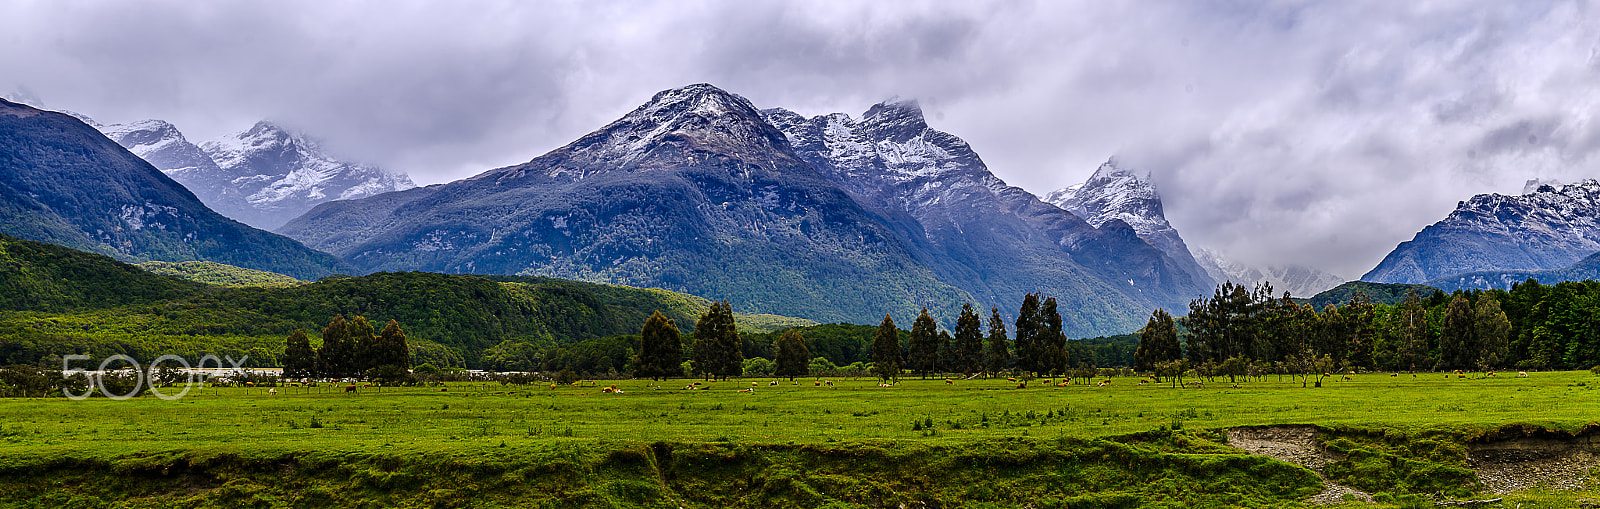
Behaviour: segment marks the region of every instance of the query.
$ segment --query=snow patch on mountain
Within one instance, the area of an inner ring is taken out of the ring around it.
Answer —
[[[1410,241],[1401,243],[1379,265],[1362,277],[1363,281],[1391,283],[1422,283],[1433,279],[1471,272],[1514,270],[1552,270],[1567,267],[1600,249],[1600,183],[1592,179],[1565,185],[1536,179],[1529,182],[1523,195],[1481,194],[1459,204],[1446,218],[1425,228]]]
[[[228,187],[235,188],[250,210],[242,211],[237,219],[262,228],[275,228],[320,203],[336,199],[353,199],[417,187],[406,175],[390,172],[375,166],[339,160],[325,153],[317,141],[303,134],[285,129],[263,120],[243,132],[214,139],[201,144],[200,149],[215,162]]]
[[[1113,221],[1119,221],[1129,226],[1142,238],[1190,270],[1200,272],[1218,282],[1224,281],[1199,263],[1175,228],[1166,220],[1160,194],[1148,175],[1141,176],[1123,167],[1114,156],[1098,167],[1086,182],[1048,193],[1042,199],[1082,218],[1097,228]]]

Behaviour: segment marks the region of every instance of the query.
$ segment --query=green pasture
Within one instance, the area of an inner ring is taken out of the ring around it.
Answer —
[[[579,385],[456,383],[424,388],[363,388],[354,394],[326,384],[318,388],[280,387],[274,396],[264,388],[196,388],[178,402],[143,396],[130,400],[0,399],[0,454],[60,446],[109,452],[205,447],[293,450],[307,447],[433,449],[564,439],[778,443],[901,440],[949,443],[1012,437],[1105,437],[1150,431],[1161,426],[1207,429],[1252,425],[1308,423],[1331,427],[1480,429],[1518,422],[1572,430],[1600,418],[1600,378],[1588,372],[1536,372],[1527,377],[1460,378],[1439,374],[1330,376],[1321,388],[1305,388],[1289,377],[1237,382],[1237,390],[1224,377],[1201,388],[1174,388],[1167,382],[1139,384],[1140,378],[1115,378],[1106,386],[1074,384],[1063,387],[1034,380],[1024,389],[1005,379],[933,380],[905,379],[891,387],[880,387],[877,379],[831,379],[835,387],[817,386],[813,377],[769,386],[770,378],[707,382],[694,379],[583,381]],[[601,392],[613,384],[623,393]],[[695,381],[704,389],[684,390]]]
[[[906,379],[888,388],[873,379],[832,379],[834,387],[818,386],[814,377],[770,385],[771,378],[700,382],[702,389],[685,390],[694,379],[594,381],[558,386],[452,382],[441,387],[389,388],[296,387],[195,389],[176,402],[143,395],[128,401],[0,398],[0,506],[25,507],[69,503],[90,507],[119,507],[115,500],[190,496],[191,506],[315,507],[319,495],[331,506],[810,507],[867,507],[930,499],[950,507],[1014,507],[1027,501],[1038,507],[1253,507],[1292,504],[1317,490],[1309,472],[1228,449],[1218,429],[1245,425],[1308,424],[1397,435],[1466,437],[1510,423],[1574,430],[1600,417],[1596,376],[1588,372],[1534,372],[1528,378],[1369,374],[1328,377],[1320,388],[1303,388],[1299,379],[1217,380],[1195,389],[1119,376],[1105,386],[1033,382],[1021,389],[1011,380]],[[1416,494],[1470,495],[1473,489],[1449,476],[1460,460],[1444,458],[1430,474],[1382,474],[1373,484],[1400,483]],[[1532,507],[1573,507],[1578,494],[1532,491],[1514,496]],[[1406,453],[1352,438],[1385,459]],[[477,492],[476,499],[441,487],[463,483]],[[81,481],[85,491],[61,488]]]

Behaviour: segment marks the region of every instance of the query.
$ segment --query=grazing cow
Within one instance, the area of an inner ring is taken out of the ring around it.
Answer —
[[[751,384],[752,387],[754,387],[758,386],[758,382],[752,381]]]
[[[441,387],[440,392],[447,392],[448,390],[448,388],[442,388]]]
[[[358,386],[354,385],[346,385],[344,393],[357,393]]]
[[[1026,381],[1018,383],[1018,384],[1016,388],[1019,389],[1025,389],[1027,385]]]
[[[952,384],[955,382],[952,380],[947,378],[947,379],[944,380],[946,384]]]
[[[1517,376],[1525,378],[1529,376],[1527,372],[1525,371],[1519,371]]]
[[[821,382],[819,381],[815,381],[814,379],[814,386],[819,387],[821,386]]]
[[[834,387],[834,383],[830,380],[824,380],[824,384],[828,387]]]
[[[774,380],[769,383],[769,386],[777,386],[779,385],[779,381],[778,380]]]
[[[1391,373],[1390,377],[1397,377],[1398,375],[1398,373]]]
[[[276,395],[277,393],[276,389],[274,388],[272,388],[268,390],[269,395]]]

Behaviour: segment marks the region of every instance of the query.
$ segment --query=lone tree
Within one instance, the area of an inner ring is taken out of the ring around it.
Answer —
[[[717,378],[741,375],[743,371],[743,362],[742,341],[736,328],[730,304],[725,300],[714,305],[695,323],[694,368],[697,372],[711,375]]]
[[[317,353],[319,374],[326,377],[337,378],[349,377],[355,368],[351,364],[355,356],[355,348],[350,341],[348,324],[341,315],[337,315],[321,333],[323,341],[322,347]]]
[[[1479,353],[1475,328],[1475,314],[1469,302],[1463,294],[1457,293],[1446,308],[1440,340],[1440,369],[1471,369],[1475,367]]]
[[[283,377],[288,378],[296,378],[301,379],[311,377],[316,373],[317,359],[317,353],[310,346],[308,337],[303,330],[297,329],[287,338],[283,362],[284,366]]]
[[[909,369],[924,378],[931,372],[937,369],[939,340],[937,324],[928,313],[925,307],[921,313],[914,321],[910,334],[907,356]]]
[[[1151,370],[1162,363],[1181,359],[1181,348],[1179,344],[1174,321],[1170,314],[1163,309],[1157,309],[1146,326],[1140,333],[1140,339],[1135,355],[1138,370],[1143,371]]]
[[[354,374],[363,374],[379,365],[375,362],[377,357],[381,355],[374,333],[374,329],[364,316],[358,315],[349,320],[347,325],[349,341],[353,348],[355,354],[348,365]]]
[[[965,303],[956,323],[954,339],[952,370],[969,374],[983,370],[983,335],[981,329],[981,319],[976,313],[971,303]]]
[[[804,376],[809,375],[810,351],[798,329],[791,328],[785,331],[777,342],[775,376],[787,377],[791,380],[798,376]]]
[[[1499,303],[1492,294],[1486,292],[1480,296],[1475,312],[1474,322],[1479,351],[1477,363],[1479,371],[1486,371],[1501,366],[1509,355],[1508,335],[1511,327],[1507,315],[1503,312]]]
[[[872,373],[884,380],[897,379],[900,372],[900,362],[901,352],[897,329],[890,315],[886,314],[875,335],[873,347],[873,360]]]
[[[1066,337],[1063,330],[1062,319],[1057,309],[1057,302],[1053,296],[1045,299],[1041,307],[1041,316],[1043,325],[1040,350],[1041,356],[1039,368],[1052,375],[1065,372],[1069,364],[1069,353],[1066,346]]]
[[[682,351],[680,332],[672,319],[666,317],[661,311],[657,310],[645,322],[642,329],[640,350],[634,364],[634,376],[641,378],[647,377],[656,380],[682,375],[681,359]]]
[[[1045,371],[1042,361],[1044,356],[1045,338],[1045,326],[1043,318],[1040,314],[1039,309],[1040,301],[1035,293],[1026,294],[1015,325],[1016,332],[1017,368],[1025,374]]]
[[[989,347],[987,359],[987,371],[992,374],[996,374],[1005,370],[1010,364],[1011,358],[1009,349],[1006,326],[996,307],[992,307],[989,322]]]

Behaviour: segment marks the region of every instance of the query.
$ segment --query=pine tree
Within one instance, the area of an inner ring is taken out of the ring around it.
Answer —
[[[743,374],[743,362],[742,341],[737,330],[730,305],[726,300],[713,304],[709,310],[699,318],[695,326],[694,359],[694,367],[697,372],[722,378]]]
[[[1057,302],[1054,297],[1048,297],[1041,307],[1041,315],[1043,319],[1043,333],[1040,339],[1043,343],[1041,368],[1052,375],[1065,372],[1069,364],[1069,356],[1066,346],[1066,337],[1063,330],[1062,319],[1057,309]]]
[[[409,370],[411,366],[410,351],[406,336],[396,320],[391,319],[386,324],[382,331],[377,334],[372,361],[375,367],[393,367],[401,371]]]
[[[940,330],[938,334],[937,343],[937,360],[935,370],[938,372],[957,372],[961,370],[952,367],[956,364],[953,339],[948,331]]]
[[[1140,331],[1140,341],[1135,354],[1138,370],[1143,371],[1151,370],[1158,364],[1181,359],[1181,350],[1178,340],[1174,320],[1164,309],[1157,309],[1144,329]]]
[[[1477,338],[1479,351],[1477,363],[1480,370],[1485,371],[1501,366],[1507,359],[1509,352],[1508,338],[1511,326],[1497,299],[1491,294],[1487,292],[1480,296],[1475,312],[1474,325]]]
[[[351,376],[353,369],[350,364],[355,354],[353,346],[349,340],[349,331],[347,323],[341,315],[337,315],[322,332],[322,346],[318,353],[318,371],[321,376],[333,378],[342,378]]]
[[[372,368],[377,367],[376,358],[381,355],[377,345],[373,327],[364,316],[357,315],[347,322],[349,341],[353,351],[353,355],[348,364],[353,376],[365,376]]]
[[[1006,326],[996,307],[992,307],[989,322],[989,334],[988,338],[989,346],[986,366],[989,374],[998,374],[1004,371],[1011,364],[1011,357],[1008,342]]]
[[[872,356],[873,361],[872,372],[884,380],[898,379],[900,371],[900,361],[901,353],[897,327],[890,316],[886,314],[875,335]]]
[[[1440,369],[1472,369],[1476,364],[1478,352],[1474,326],[1475,316],[1470,304],[1463,294],[1457,293],[1452,299],[1446,309],[1440,341]]]
[[[681,376],[681,340],[680,333],[673,320],[665,316],[661,311],[656,310],[645,322],[641,332],[641,343],[640,350],[634,363],[634,377],[656,380],[673,376]]]
[[[1428,367],[1427,358],[1429,347],[1427,311],[1423,306],[1421,298],[1414,290],[1409,290],[1400,310],[1400,347],[1399,360],[1400,368],[1409,371],[1415,371],[1418,365]]]
[[[317,362],[316,353],[311,347],[307,336],[303,330],[297,328],[287,339],[283,361],[284,369],[283,374],[284,378],[301,379],[314,376]]]
[[[956,324],[952,358],[955,360],[950,367],[952,371],[970,374],[983,370],[982,356],[983,352],[983,337],[981,329],[981,320],[970,303],[965,303]]]
[[[805,376],[809,374],[810,351],[798,329],[791,328],[785,331],[777,342],[775,375],[781,377],[786,376],[792,380],[798,376]]]
[[[930,372],[937,370],[938,352],[938,333],[937,324],[924,307],[921,314],[915,319],[910,334],[907,356],[908,360],[908,368],[925,379]]]
[[[1017,353],[1017,367],[1024,375],[1043,371],[1041,362],[1043,358],[1045,326],[1039,312],[1039,296],[1029,292],[1025,297],[1017,319],[1015,323],[1016,337],[1015,341]]]

